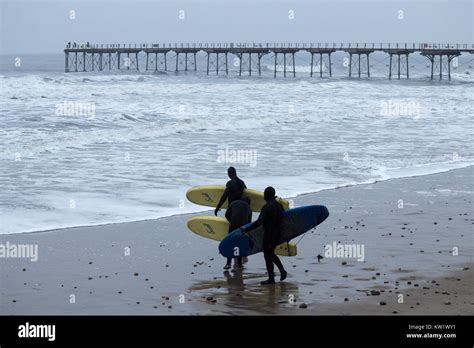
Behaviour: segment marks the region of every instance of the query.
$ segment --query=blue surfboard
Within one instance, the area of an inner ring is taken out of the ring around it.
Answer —
[[[287,242],[296,237],[312,229],[324,221],[329,215],[328,209],[324,206],[318,205],[312,205],[295,208],[288,210],[283,213],[282,224],[282,231],[280,239],[277,244]],[[262,251],[263,235],[264,231],[262,226],[259,227],[246,234],[242,234],[239,229],[232,232],[221,241],[219,245],[219,252],[225,257],[232,258],[238,256],[248,256]],[[249,227],[251,223],[244,226]]]

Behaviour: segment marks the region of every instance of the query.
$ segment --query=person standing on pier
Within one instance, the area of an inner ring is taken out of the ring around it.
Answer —
[[[226,184],[226,188],[219,202],[216,207],[214,213],[217,217],[218,212],[223,204],[228,198],[228,207],[234,200],[238,200],[242,198],[244,189],[247,188],[244,182],[237,176],[236,169],[233,167],[229,167],[227,172],[230,179]]]
[[[282,205],[276,201],[275,190],[273,187],[267,187],[264,192],[264,198],[266,202],[262,209],[258,219],[247,228],[241,227],[242,233],[247,233],[262,225],[264,230],[262,247],[268,275],[268,280],[261,282],[261,285],[266,285],[275,284],[274,268],[274,264],[277,266],[280,272],[280,282],[287,278],[287,273],[278,257],[274,252],[275,247],[278,245],[281,234],[281,225],[284,209]]]

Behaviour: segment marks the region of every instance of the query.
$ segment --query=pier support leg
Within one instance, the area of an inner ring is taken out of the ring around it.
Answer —
[[[185,72],[189,71],[188,70],[188,54],[189,53],[185,52]]]
[[[239,76],[241,76],[242,72],[242,63],[243,53],[241,53],[238,55],[239,61]]]
[[[195,51],[194,54],[194,71],[197,71],[197,66],[196,57],[197,53]]]
[[[167,70],[167,52],[165,52],[164,55],[164,63],[165,73]]]
[[[292,55],[292,59],[293,71],[293,77],[296,77],[295,72],[296,74],[295,69],[295,54],[293,51]]]
[[[179,54],[177,51],[176,56],[176,61],[175,72],[178,72],[178,64],[179,58]]]
[[[100,53],[99,58],[99,70],[102,71],[103,69],[103,55],[104,54]]]
[[[329,75],[331,78],[332,74],[332,68],[331,57],[331,53],[328,54],[329,64]]]
[[[120,55],[122,54],[118,53],[117,54],[117,67],[119,71],[120,69],[120,57],[121,59]]]
[[[314,54],[315,53],[311,52],[311,64],[310,77],[313,77],[313,68],[314,58]]]
[[[145,70],[148,71],[149,69],[149,54],[147,51],[146,56],[146,66]]]
[[[439,78],[441,81],[442,77],[442,54],[440,54],[439,65]]]
[[[139,71],[139,61],[138,52],[135,54],[136,58],[136,70]]]
[[[158,54],[159,53],[155,52],[155,71],[159,70],[158,69]]]
[[[86,70],[86,54],[87,53],[83,52],[83,72],[87,71]]]
[[[447,55],[448,65],[448,77],[450,81],[451,79],[451,61],[458,56],[458,54],[454,54],[452,55]]]
[[[274,78],[276,78],[277,68],[277,55],[278,55],[275,51],[274,55],[275,53],[274,68]]]
[[[430,57],[431,65],[431,80],[433,80],[434,76],[434,57]]]
[[[286,53],[283,53],[284,59],[284,76],[286,79]]]
[[[393,55],[392,53],[388,54],[390,55],[389,70],[389,80],[391,80],[392,76],[392,59]]]
[[[352,53],[350,53],[349,69],[349,77],[352,77]]]
[[[322,78],[323,68],[322,70],[323,64],[323,55],[324,54],[320,53],[320,78]]]
[[[94,65],[95,61],[94,57],[95,59],[94,53],[92,53],[91,56],[91,70],[94,71]]]
[[[448,79],[451,80],[450,72],[450,68],[451,60],[449,59],[449,55],[448,57]]]
[[[218,75],[219,71],[219,53],[216,53],[216,75]]]
[[[228,75],[228,54],[226,51],[225,56],[225,61],[226,75]]]
[[[367,76],[370,77],[370,66],[369,55],[368,52],[366,56],[367,70]]]
[[[66,53],[65,56],[65,72],[69,72],[69,53]]]
[[[409,54],[406,54],[406,78],[409,79]]]
[[[401,70],[401,65],[400,52],[398,55],[398,80],[400,80]]]
[[[252,69],[251,66],[251,53],[249,53],[249,76],[251,76]]]
[[[361,55],[359,52],[358,57],[358,78],[362,77],[361,76],[361,69],[360,64],[361,66],[361,61],[360,57]]]
[[[207,52],[207,67],[206,72],[208,76],[209,74],[209,70],[210,58],[210,54],[211,53]]]

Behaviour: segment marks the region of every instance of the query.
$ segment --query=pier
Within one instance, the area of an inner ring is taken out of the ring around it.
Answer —
[[[401,44],[381,43],[339,43],[237,43],[153,44],[83,44],[69,43],[65,49],[65,72],[79,72],[113,70],[123,70],[175,72],[205,71],[207,75],[229,74],[229,60],[235,61],[239,76],[262,75],[262,57],[271,56],[273,63],[273,76],[296,77],[295,53],[306,53],[311,69],[309,74],[312,78],[317,67],[319,78],[332,76],[331,55],[338,51],[347,54],[347,76],[352,77],[370,77],[370,55],[377,51],[389,55],[388,78],[409,79],[409,55],[419,54],[427,59],[431,68],[429,73],[432,80],[437,76],[440,80],[445,76],[451,80],[451,67],[453,59],[463,54],[474,54],[474,44],[424,43]],[[206,69],[198,69],[197,54],[206,54]],[[140,63],[140,55],[144,56],[145,63]],[[278,71],[278,66],[283,66],[283,72]]]

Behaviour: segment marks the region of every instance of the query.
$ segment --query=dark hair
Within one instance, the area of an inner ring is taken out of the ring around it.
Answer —
[[[231,167],[228,168],[227,173],[228,171],[228,176],[232,178],[233,177],[237,175],[236,170],[235,168],[231,166]]]
[[[274,199],[276,193],[274,188],[270,186],[266,188],[264,192],[264,199],[267,201],[271,199]]]
[[[246,202],[250,205],[251,203],[251,201],[249,197],[245,196],[241,199]]]

